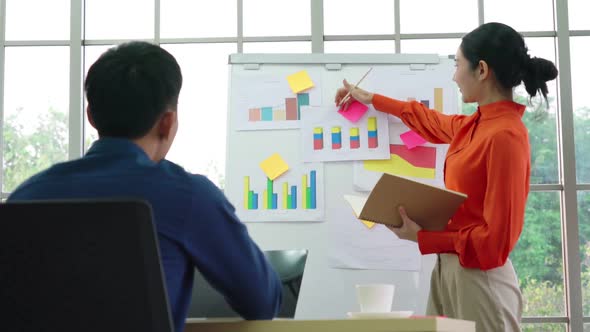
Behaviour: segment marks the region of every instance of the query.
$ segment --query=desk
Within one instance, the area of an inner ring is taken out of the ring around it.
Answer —
[[[425,317],[421,318],[372,319],[314,320],[279,320],[254,321],[214,319],[188,319],[184,332],[307,332],[475,332],[475,323],[468,321],[435,317]]]

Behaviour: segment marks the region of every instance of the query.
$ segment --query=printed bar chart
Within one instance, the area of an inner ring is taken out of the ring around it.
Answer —
[[[323,148],[323,128],[321,127],[315,127],[314,129],[313,138],[313,142],[314,150],[322,150]]]
[[[350,136],[349,134],[350,140],[350,148],[352,149],[356,149],[360,148],[360,141],[359,128],[357,127],[352,127],[354,128],[350,128]]]
[[[275,181],[266,178],[266,188],[263,193],[262,202],[262,209],[267,210],[290,210],[297,209],[299,201],[302,209],[317,209],[317,175],[316,170],[312,170],[307,174],[302,175],[301,180],[301,190],[295,185],[289,186],[289,183],[286,181],[282,183],[280,197],[281,203],[280,208],[278,204],[279,200],[279,193],[274,192]],[[249,176],[244,176],[244,208],[247,210],[258,210],[258,194],[250,189],[251,185]],[[297,198],[299,190],[301,193],[300,200]]]
[[[310,102],[309,93],[299,93],[296,98],[293,97],[285,98],[285,104],[276,107],[270,106],[266,106],[258,108],[251,108],[248,110],[249,114],[248,122],[252,122],[267,121],[265,122],[280,121],[287,121],[300,120],[300,110],[301,106],[309,106]]]
[[[378,138],[377,125],[377,121],[376,117],[369,117],[368,120],[367,128],[368,136],[368,147],[371,148],[377,148],[378,146]]]
[[[439,112],[444,113],[443,110],[443,89],[441,88],[435,88],[434,91],[434,109]]]
[[[337,126],[333,126],[331,130],[332,145],[332,149],[334,150],[341,149],[342,147],[342,142],[341,127]]]

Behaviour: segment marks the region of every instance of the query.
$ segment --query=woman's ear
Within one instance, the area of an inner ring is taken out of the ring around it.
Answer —
[[[488,78],[490,74],[490,70],[488,65],[486,61],[480,60],[476,69],[476,76],[478,79],[478,80],[482,81]]]

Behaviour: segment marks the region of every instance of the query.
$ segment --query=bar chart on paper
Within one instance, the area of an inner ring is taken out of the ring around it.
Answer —
[[[444,93],[443,92],[443,88],[434,88],[432,92],[432,97],[433,103],[431,103],[431,99],[424,99],[426,98],[417,99],[414,97],[408,97],[407,96],[406,101],[417,101],[423,104],[426,108],[433,109],[441,113],[444,113],[444,102],[443,97]]]
[[[266,210],[275,210],[279,209],[286,210],[293,210],[298,208],[307,210],[317,208],[317,170],[312,170],[307,174],[301,176],[301,187],[295,184],[291,184],[287,181],[282,182],[280,193],[275,189],[275,181],[266,178],[266,187],[262,195],[250,189],[250,176],[244,176],[244,209],[251,210],[263,209]]]
[[[256,108],[251,108],[247,111],[249,115],[248,120],[249,122],[268,121],[293,121],[300,120],[300,110],[301,106],[308,106],[310,102],[309,99],[309,93],[299,93],[294,97],[289,97],[284,99],[284,104],[273,106],[264,106]]]
[[[254,222],[311,221],[317,221],[322,220],[324,212],[323,181],[323,165],[318,163],[296,163],[289,161],[290,169],[274,180],[270,180],[264,173],[255,167],[246,166],[241,177],[241,185],[239,189],[232,187],[227,194],[236,207],[237,213],[241,220]]]
[[[389,159],[389,153],[387,143],[389,139],[389,135],[387,115],[371,109],[357,122],[351,122],[337,112],[335,107],[302,107],[302,128],[303,156],[305,162],[352,160],[377,159]]]

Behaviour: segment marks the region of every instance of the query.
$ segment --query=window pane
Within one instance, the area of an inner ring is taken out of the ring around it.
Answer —
[[[517,31],[554,31],[553,0],[520,0],[516,1],[512,0],[484,0],[484,22],[500,22],[509,25]]]
[[[402,0],[400,3],[400,27],[402,33],[430,33],[469,32],[478,26],[478,16],[477,1],[469,0],[455,0],[451,3],[446,1],[434,0],[424,0],[418,1]],[[449,11],[455,11],[455,14],[460,15],[461,19],[449,19]]]
[[[161,28],[160,32],[162,38],[220,37],[233,37],[237,36],[237,0],[220,0],[205,2],[190,0],[161,0]]]
[[[548,91],[549,109],[543,99],[537,96],[529,104],[528,97],[523,85],[516,87],[514,97],[517,102],[528,105],[523,120],[528,129],[532,155],[531,162],[531,183],[536,184],[550,184],[559,182],[558,172],[557,135],[557,122],[556,118],[557,106],[557,80],[548,82]],[[554,38],[524,38],[530,55],[547,59],[555,63],[555,43]]]
[[[249,0],[243,2],[243,28],[245,36],[288,36],[311,35],[310,1],[287,1],[265,0]]]
[[[325,35],[351,35],[374,34],[395,34],[395,16],[394,1],[390,0],[365,0],[361,6],[357,0],[324,0],[324,31]]]
[[[523,316],[549,316],[564,315],[564,294],[560,209],[560,196],[558,192],[531,192],[528,196],[524,228],[516,247],[511,254],[510,258],[516,270],[524,300],[524,309]]]
[[[163,45],[177,60],[181,67],[183,75],[183,85],[179,99],[178,111],[179,127],[175,141],[167,158],[183,167],[190,172],[204,174],[221,187],[223,187],[225,173],[226,129],[227,121],[228,55],[235,52],[236,44],[180,44],[178,45]]]
[[[590,20],[588,20],[588,14],[590,11],[590,2],[587,0],[567,0],[569,15],[569,26],[570,30],[590,30]]]
[[[401,40],[401,53],[435,53],[443,56],[450,55],[455,55],[458,48],[461,42],[461,39],[412,39],[408,40]]]
[[[566,332],[567,328],[567,324],[547,323],[537,323],[535,324],[522,324],[522,332],[562,332],[560,331]]]
[[[101,45],[99,46],[84,46],[84,80],[86,77],[89,69],[92,65],[100,56],[103,53],[114,45]],[[84,119],[84,141],[83,148],[85,153],[89,149],[92,143],[98,139],[98,135],[96,130],[92,127],[88,121],[86,114],[87,101],[84,95],[83,115]]]
[[[391,40],[373,40],[369,41],[328,41],[324,43],[324,49],[325,53],[395,53],[395,41]]]
[[[590,151],[590,93],[590,79],[588,76],[587,62],[588,54],[590,54],[590,37],[571,37],[570,41],[572,77],[572,93],[574,116],[575,149],[576,153],[576,169],[577,179],[579,183],[590,183],[590,154],[587,152]]]
[[[311,42],[256,42],[254,43],[243,43],[243,53],[311,53]]]
[[[154,0],[128,0],[124,1],[112,0],[85,0],[85,39],[150,39],[154,38]]]
[[[2,191],[9,192],[29,177],[53,164],[67,159],[68,151],[69,76],[69,47],[7,47],[6,52],[4,104],[3,161],[3,178]]]
[[[585,316],[590,316],[590,191],[580,191],[578,194],[578,213],[579,229],[581,260],[581,270],[583,306]]]
[[[70,0],[6,0],[6,40],[70,40]]]

